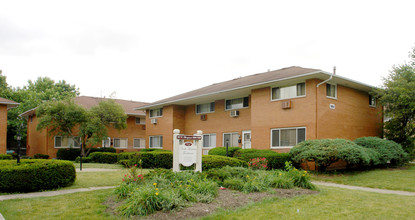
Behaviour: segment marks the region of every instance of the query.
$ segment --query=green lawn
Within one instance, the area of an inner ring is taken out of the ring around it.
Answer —
[[[394,169],[380,169],[368,171],[353,172],[345,174],[314,174],[312,179],[316,181],[322,181],[331,182],[348,185],[362,186],[366,187],[386,189],[395,190],[399,190],[415,192],[415,164],[411,164],[405,167]]]
[[[415,197],[407,196],[390,195],[367,192],[327,187],[320,187],[321,194],[294,197],[289,199],[271,199],[259,203],[255,203],[233,211],[222,211],[202,219],[297,219],[415,219]]]
[[[83,163],[82,166],[84,168],[95,168],[112,169],[124,169],[124,167],[122,165],[118,164],[109,164],[93,163]],[[76,168],[80,168],[80,163],[73,162]]]

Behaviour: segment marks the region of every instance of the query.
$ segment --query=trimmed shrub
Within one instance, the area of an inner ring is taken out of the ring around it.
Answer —
[[[85,151],[86,153],[89,149],[89,153],[87,155],[88,157],[91,153],[98,152],[105,152],[116,153],[116,149],[111,147],[104,147],[106,148],[100,147],[102,148],[91,148],[85,149]]]
[[[103,163],[112,164],[117,163],[117,153],[103,152],[94,152],[89,155],[89,158],[91,158],[91,161],[98,163]]]
[[[82,159],[82,163],[93,163],[94,162],[91,157],[83,157]],[[80,163],[80,157],[77,157],[75,161],[76,163]]]
[[[0,161],[0,192],[28,192],[52,189],[71,185],[75,182],[76,174],[75,167],[71,161],[47,160],[35,159],[37,160],[22,160],[19,165],[14,161],[6,160]]]
[[[225,157],[227,156],[207,155],[203,155],[202,158],[202,170],[208,170],[214,168],[220,168],[225,166],[238,167],[242,166],[245,167],[247,166],[247,162],[235,158]]]
[[[278,153],[271,150],[249,149],[240,149],[234,153],[234,157],[247,162],[252,159],[257,158],[266,158],[268,161],[268,165],[267,165],[269,169],[282,169],[285,167],[285,163],[286,161],[290,161],[290,155],[287,153]]]
[[[142,162],[142,167],[145,168],[161,168],[170,169],[172,168],[173,160],[173,153],[169,151],[151,151],[149,152],[134,152],[120,153],[118,156],[118,161],[119,163],[124,165],[125,166],[130,167],[135,164],[139,164],[140,159]]]
[[[285,167],[285,163],[291,161],[291,158],[289,153],[278,153],[275,155],[266,155],[265,157],[267,158],[268,162],[268,168],[271,169],[282,169]]]
[[[319,171],[325,171],[332,164],[341,160],[347,163],[347,167],[349,168],[357,166],[367,166],[371,164],[374,160],[373,153],[368,153],[367,149],[360,146],[351,141],[343,139],[324,139],[320,140],[307,140],[300,143],[291,149],[290,154],[292,161],[297,164],[308,161],[314,161]]]
[[[216,147],[212,149],[208,152],[209,155],[213,155],[226,156],[226,147]],[[228,147],[228,156],[233,157],[234,157],[234,153],[239,150],[241,150],[241,148],[237,147]]]
[[[13,156],[8,154],[0,154],[0,160],[12,160],[13,158]]]
[[[35,154],[34,157],[34,159],[49,159],[49,155],[43,154],[42,154],[38,153],[40,154]]]
[[[162,149],[148,148],[144,149],[141,149],[140,152],[152,152],[156,151],[163,152],[170,152],[172,151]]]
[[[378,137],[362,137],[355,140],[354,142],[359,145],[365,148],[372,149],[378,153],[378,157],[374,165],[388,165],[388,164],[396,166],[402,165],[409,160],[408,154],[404,151],[401,145],[393,141],[382,139]]]
[[[57,157],[57,159],[63,160],[67,160],[74,161],[79,155],[80,157],[81,150],[78,148],[63,148],[58,150],[56,155]]]

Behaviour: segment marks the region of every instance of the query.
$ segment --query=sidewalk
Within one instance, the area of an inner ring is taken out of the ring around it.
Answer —
[[[404,196],[415,196],[415,192],[401,191],[394,190],[390,190],[374,188],[365,187],[346,185],[333,183],[325,182],[312,181],[313,184],[318,185],[334,187],[347,189],[364,191],[380,193],[385,194],[406,195]]]
[[[81,192],[85,192],[97,190],[108,189],[114,188],[117,186],[106,186],[102,187],[98,187],[82,188],[77,189],[61,190],[54,191],[40,192],[26,193],[22,194],[18,194],[4,195],[0,196],[0,201],[14,199],[34,198],[39,197],[48,197],[73,193]]]

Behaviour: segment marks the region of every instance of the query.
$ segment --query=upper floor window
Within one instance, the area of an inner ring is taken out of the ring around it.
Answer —
[[[146,119],[137,117],[135,118],[135,122],[137,125],[141,124],[145,124],[145,120]]]
[[[327,83],[326,86],[326,96],[330,98],[337,98],[337,85],[333,84],[331,84]]]
[[[374,107],[376,107],[376,98],[371,95],[369,95],[369,106]]]
[[[238,98],[234,99],[226,100],[226,103],[225,110],[239,109],[243,108],[247,108],[249,105],[249,97],[244,97],[242,98]]]
[[[80,147],[81,139],[80,137],[71,137],[55,136],[54,142],[55,146],[55,148],[78,148]]]
[[[198,104],[196,106],[196,113],[199,114],[214,112],[215,110],[215,102],[210,102],[212,103]]]
[[[150,112],[150,118],[155,117],[161,117],[163,114],[163,109],[161,108],[157,109],[151,109]]]
[[[299,84],[289,86],[281,87],[276,87],[272,88],[272,94],[271,96],[272,100],[287,99],[306,96],[305,95],[305,83],[297,83]]]

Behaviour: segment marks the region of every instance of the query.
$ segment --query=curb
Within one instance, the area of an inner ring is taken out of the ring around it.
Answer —
[[[374,192],[384,194],[404,195],[405,196],[415,196],[415,192],[402,191],[394,190],[390,190],[374,188],[364,187],[348,185],[338,184],[334,183],[324,182],[312,181],[313,184],[317,185],[334,187],[348,189],[364,191],[370,192]]]
[[[0,214],[0,220],[5,220],[1,213]]]
[[[41,197],[48,197],[60,195],[75,193],[80,192],[85,192],[98,190],[109,189],[115,188],[117,186],[105,186],[101,187],[97,187],[83,188],[75,189],[63,190],[53,191],[41,192],[37,192],[21,194],[16,194],[0,196],[0,201],[14,199],[34,198]],[[0,220],[2,220],[1,217]]]

